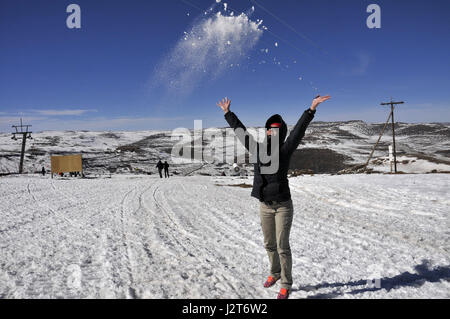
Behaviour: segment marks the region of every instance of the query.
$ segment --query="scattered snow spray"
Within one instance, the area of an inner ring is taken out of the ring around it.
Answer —
[[[292,70],[291,73],[297,72],[299,67],[295,58],[293,62],[280,61],[276,55],[282,46],[279,41],[286,43],[291,47],[296,48],[295,44],[279,37],[265,26],[262,19],[251,20],[255,12],[255,6],[250,7],[245,13],[239,14],[225,2],[219,0],[215,0],[207,10],[201,10],[201,14],[195,19],[190,30],[186,30],[169,54],[165,56],[155,69],[151,81],[151,88],[164,88],[170,92],[170,96],[188,94],[203,83],[216,80],[227,70],[233,69],[246,68],[255,73],[259,67],[269,67],[273,65],[283,71]],[[263,57],[257,57],[257,61],[252,61],[251,54],[252,49],[257,45],[264,33],[271,33],[276,39],[271,50],[267,47],[257,50]],[[302,74],[297,74],[290,77],[311,88],[315,94],[319,94],[319,88]]]
[[[224,14],[220,11],[213,14],[211,9],[211,15],[200,17],[189,31],[185,31],[182,37],[171,51],[157,67],[153,77],[152,85],[157,87],[161,86],[175,90],[179,93],[189,93],[205,79],[214,79],[221,75],[230,65],[237,65],[248,56],[249,51],[253,49],[263,34],[260,22],[253,21],[244,13],[238,15],[230,14]]]

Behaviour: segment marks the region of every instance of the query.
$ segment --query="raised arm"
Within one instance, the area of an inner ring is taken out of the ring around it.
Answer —
[[[245,147],[251,153],[250,147],[257,145],[252,135],[248,133],[248,132],[245,126],[234,113],[230,111],[231,100],[226,98],[216,104],[223,110],[225,114],[225,118],[231,128],[235,131],[236,135],[240,141]]]
[[[307,128],[313,119],[316,112],[317,107],[322,103],[330,99],[330,96],[326,96],[322,97],[319,95],[314,99],[310,108],[305,111],[297,123],[287,139],[283,147],[287,152],[288,154],[292,154],[297,148],[304,136]]]

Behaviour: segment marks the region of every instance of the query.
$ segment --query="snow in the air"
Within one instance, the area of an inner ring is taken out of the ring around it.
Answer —
[[[260,26],[263,20],[257,22],[253,21],[244,13],[238,14],[217,12],[209,16],[206,10],[203,18],[198,20],[189,31],[185,33],[168,55],[159,63],[153,76],[152,85],[156,87],[160,86],[179,91],[187,92],[206,79],[210,81],[211,77],[216,78],[231,64],[237,64],[248,53],[254,48],[263,34],[263,30]],[[227,4],[224,2],[224,10],[227,11]],[[213,12],[211,7],[209,12]]]

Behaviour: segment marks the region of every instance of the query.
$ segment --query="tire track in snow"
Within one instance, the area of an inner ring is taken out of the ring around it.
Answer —
[[[236,287],[231,277],[229,276],[225,276],[223,272],[224,268],[228,268],[227,259],[219,253],[210,247],[210,245],[205,245],[205,243],[211,243],[213,239],[218,235],[214,233],[214,229],[207,223],[202,222],[206,219],[204,216],[199,216],[203,210],[209,211],[207,207],[200,208],[198,201],[193,198],[190,193],[187,193],[183,183],[173,185],[172,190],[178,188],[176,187],[182,185],[182,192],[177,192],[187,195],[190,200],[185,202],[185,204],[180,210],[184,212],[189,211],[191,216],[196,216],[195,222],[191,223],[187,218],[178,218],[192,231],[188,231],[183,228],[183,232],[187,234],[194,241],[193,245],[196,247],[202,247],[200,254],[206,254],[208,261],[214,263],[214,273],[217,273],[218,268],[222,270],[222,273],[213,275],[216,280],[224,283],[240,298],[245,290],[244,287]],[[167,200],[167,197],[163,198],[165,208],[166,207],[171,207]],[[196,232],[202,231],[204,235],[193,235],[194,227]],[[195,186],[191,184],[190,187],[191,190],[195,189]],[[174,216],[173,208],[169,210]],[[178,200],[176,207],[180,209]],[[205,185],[199,185],[204,189]],[[250,291],[249,295],[254,296]],[[198,223],[197,227],[193,226]]]
[[[168,218],[170,222],[164,221],[163,222],[166,228],[169,229],[169,233],[174,241],[176,242],[177,246],[182,247],[182,248],[186,253],[192,257],[195,257],[186,246],[179,238],[179,237],[174,234],[179,233],[181,233],[180,228],[176,226],[176,223],[173,220],[170,216],[167,211],[162,204],[160,204],[156,197],[156,194],[160,188],[160,186],[156,186],[153,192],[152,196],[157,209],[162,213],[163,213],[164,217]],[[166,243],[168,243],[167,240],[166,238]],[[168,246],[172,246],[174,245],[170,245]]]
[[[209,191],[211,197],[211,190],[215,190],[216,186],[208,184],[202,184],[196,178],[184,179],[182,183],[176,183],[171,186],[172,196],[163,196],[164,207],[175,207],[167,211],[173,215],[173,219],[178,219],[180,224],[188,226],[188,233],[198,233],[195,235],[191,236],[195,247],[202,247],[200,254],[206,254],[208,259],[214,263],[216,271],[220,270],[218,275],[223,279],[219,280],[230,287],[238,298],[246,296],[254,297],[254,287],[245,286],[242,282],[238,280],[238,276],[244,276],[238,272],[242,267],[242,260],[235,255],[230,255],[230,251],[238,251],[245,258],[249,258],[254,255],[254,247],[248,248],[248,244],[252,244],[256,246],[253,241],[247,242],[245,237],[230,234],[236,232],[236,228],[224,230],[223,225],[224,218],[217,219],[217,216],[225,215],[214,207],[218,204],[214,197],[207,201],[198,198],[198,194],[203,194]],[[228,242],[233,239],[234,245]],[[223,247],[218,248],[221,242]],[[240,226],[239,231],[243,230]]]
[[[99,271],[103,273],[104,277],[100,285],[104,286],[115,294],[120,293],[122,298],[138,298],[137,294],[134,288],[133,266],[131,260],[131,252],[130,241],[127,235],[125,211],[125,202],[132,193],[136,191],[136,187],[126,192],[121,198],[120,202],[112,200],[106,202],[109,206],[96,208],[95,204],[99,199],[96,192],[89,192],[87,197],[81,196],[85,199],[81,202],[72,196],[67,196],[64,192],[58,191],[53,187],[56,192],[70,202],[85,208],[86,211],[78,209],[73,219],[83,217],[83,226],[91,225],[97,235],[96,241],[100,245],[94,245],[97,249],[95,254],[101,256],[100,260],[97,264],[88,266],[83,264],[83,269],[87,269],[92,268],[93,276]],[[108,193],[116,193],[121,184],[117,185],[113,184],[112,189],[105,192]],[[111,222],[116,220],[116,210],[119,218],[118,222]],[[99,223],[103,224],[99,229]],[[117,290],[121,286],[123,290]],[[92,181],[92,183],[97,183],[97,181]],[[124,262],[120,261],[124,258]]]
[[[50,217],[48,216],[52,215],[55,217],[59,217],[65,222],[70,224],[70,221],[64,216],[62,216],[48,205],[43,203],[37,199],[33,192],[32,192],[30,187],[30,183],[28,183],[27,188],[27,190],[36,205],[45,209],[48,212],[41,215],[43,217]],[[58,223],[52,226],[57,226],[61,224],[62,223]],[[39,218],[40,221],[43,218]]]
[[[350,218],[345,217],[342,211],[338,209],[332,204],[325,204],[324,207],[316,206],[320,203],[319,196],[315,196],[314,193],[303,190],[299,192],[307,194],[306,198],[317,198],[317,200],[309,202],[305,200],[301,203],[307,207],[306,211],[315,213],[302,214],[303,218],[311,223],[320,225],[320,233],[328,233],[330,238],[340,239],[341,241],[338,246],[343,246],[361,251],[365,251],[360,247],[359,240],[366,240],[372,243],[377,247],[384,247],[387,251],[392,245],[384,242],[379,237],[384,235],[383,233],[375,232],[375,230],[379,231],[379,228],[373,227],[373,223],[371,223],[369,228],[367,223],[355,222],[355,220]],[[298,192],[295,186],[291,187],[295,192]],[[326,197],[323,201],[327,202]],[[329,218],[330,214],[334,217]],[[336,228],[340,231],[335,231]]]
[[[62,203],[62,207],[53,208],[44,201],[38,201],[35,195],[30,189],[33,198],[39,206],[48,209],[52,216],[63,220],[63,222],[57,222],[50,225],[54,234],[65,234],[72,239],[73,243],[65,243],[71,246],[74,245],[73,249],[77,249],[76,254],[71,255],[71,260],[66,260],[63,266],[67,268],[62,276],[68,275],[67,281],[68,287],[76,290],[74,291],[68,290],[65,296],[79,295],[80,293],[84,296],[98,297],[98,285],[103,286],[103,283],[98,281],[99,271],[104,272],[106,268],[103,262],[93,263],[92,259],[98,259],[98,255],[102,255],[102,243],[105,239],[103,231],[96,228],[91,219],[93,216],[98,215],[105,211],[108,211],[117,204],[109,201],[107,207],[95,207],[94,203],[96,198],[95,193],[92,197],[91,208],[85,212],[79,209],[80,206],[72,205],[80,202],[74,201],[68,196],[63,196],[71,202],[71,204]],[[76,269],[75,278],[80,281],[78,286],[69,285],[69,280],[74,274],[70,269]],[[59,254],[59,242],[55,242],[48,248],[55,249],[55,255]],[[61,204],[60,199],[61,192],[57,191],[52,187],[53,192],[57,194],[57,203]],[[48,196],[48,199],[55,201],[54,196]],[[86,218],[80,221],[75,218]],[[78,244],[82,237],[82,245]],[[64,259],[68,256],[60,256]],[[102,214],[99,218],[105,217]],[[91,212],[90,216],[86,212]],[[100,246],[95,244],[100,242]],[[46,279],[45,284],[49,284]]]
[[[167,278],[175,278],[179,275],[183,277],[183,272],[188,271],[192,260],[194,260],[194,264],[199,264],[198,259],[182,241],[178,235],[179,231],[172,225],[173,221],[171,221],[164,207],[158,201],[156,195],[161,185],[161,181],[154,181],[153,187],[150,189],[151,195],[149,198],[144,197],[141,201],[141,206],[148,216],[153,225],[157,241],[150,243],[155,250],[156,254],[151,255],[154,259],[158,259],[159,264],[165,265],[157,272],[159,276]],[[158,282],[157,286],[162,294],[162,298],[169,298],[178,291],[170,292],[163,282]],[[155,209],[151,209],[147,204],[148,200],[150,199]],[[150,289],[155,289],[154,284]],[[152,250],[147,247],[146,251]],[[161,248],[166,247],[165,250]]]
[[[259,208],[257,205],[249,209],[247,204],[251,204],[257,201],[248,195],[248,200],[242,201],[242,195],[237,194],[234,189],[230,188],[226,194],[217,190],[222,190],[216,185],[209,181],[207,182],[210,187],[209,191],[215,191],[217,197],[211,204],[201,205],[198,203],[206,203],[202,197],[204,192],[194,191],[196,185],[206,187],[198,181],[190,187],[186,187],[183,183],[181,185],[186,193],[188,193],[190,198],[195,198],[195,201],[192,201],[201,213],[204,210],[211,210],[214,214],[207,214],[203,220],[207,220],[212,217],[217,221],[213,224],[224,230],[224,235],[234,239],[235,243],[240,245],[244,242],[254,247],[250,250],[263,248],[262,232],[260,232],[260,225]],[[260,236],[260,242],[255,242],[255,233],[249,230],[252,226],[256,226],[257,232]],[[206,222],[205,227],[210,227]],[[191,204],[188,208],[192,208]],[[218,204],[223,202],[223,205]]]
[[[39,217],[33,220],[37,222],[30,234],[35,236],[39,242],[43,242],[44,246],[39,248],[45,249],[45,253],[41,257],[39,261],[40,266],[39,271],[30,286],[24,287],[26,296],[32,296],[38,293],[43,296],[54,297],[53,292],[56,289],[65,289],[60,285],[63,285],[64,281],[59,282],[56,284],[51,280],[47,280],[51,276],[61,277],[65,275],[54,268],[53,256],[59,256],[61,253],[58,246],[60,243],[54,238],[47,240],[43,240],[43,232],[45,235],[53,233],[70,233],[72,228],[76,228],[63,214],[56,211],[48,205],[38,200],[32,188],[37,184],[34,183],[28,183],[27,188],[28,193],[37,207],[43,208],[46,213],[39,213]],[[39,288],[41,292],[35,292],[36,284]],[[38,228],[39,222],[44,224],[39,227]],[[38,210],[33,214],[38,214]],[[40,237],[36,237],[38,233]]]
[[[141,213],[146,210],[143,205],[143,196],[150,191],[153,185],[146,187],[142,187],[142,185],[138,185],[124,196],[121,202],[121,212],[120,216],[122,239],[125,250],[125,256],[127,267],[127,271],[129,279],[129,285],[128,289],[129,297],[134,299],[141,298],[139,290],[143,290],[141,286],[152,283],[141,275],[142,269],[137,268],[144,268],[144,271],[148,271],[148,265],[153,263],[153,254],[143,238],[139,229],[135,228],[136,225],[143,222],[141,218],[145,215]],[[126,205],[127,200],[132,203],[132,205]],[[137,261],[135,256],[139,256],[139,261]],[[141,258],[147,258],[147,262]],[[137,207],[132,206],[137,203]],[[142,191],[136,191],[142,188]],[[156,269],[152,271],[156,273]]]
[[[86,230],[85,224],[77,223],[79,222],[67,218],[64,212],[60,212],[60,208],[59,206],[57,210],[53,208],[42,200],[38,200],[30,188],[30,182],[27,186],[27,189],[33,200],[37,205],[38,206],[43,208],[47,210],[49,212],[45,214],[43,214],[44,217],[48,217],[51,215],[60,219],[65,223],[71,226],[72,228],[77,229],[81,229]],[[73,211],[74,206],[69,205],[61,207],[65,210],[70,207]],[[57,223],[52,226],[59,226],[63,223]],[[92,233],[88,233],[91,237],[95,237]]]
[[[130,193],[122,201],[122,212],[121,222],[123,226],[124,236],[123,240],[126,244],[127,261],[129,278],[129,295],[133,298],[150,297],[169,298],[170,293],[165,287],[161,286],[161,282],[158,278],[165,276],[164,269],[160,269],[161,265],[167,265],[167,252],[162,251],[160,246],[155,246],[150,237],[156,232],[163,240],[163,244],[169,243],[161,230],[161,227],[156,220],[162,217],[161,211],[155,211],[147,207],[146,200],[153,199],[153,195],[154,189],[159,187],[157,181],[148,186],[138,185],[135,190],[142,187],[142,191]],[[183,259],[169,252],[171,260],[174,256],[179,259],[179,264],[183,263]],[[157,292],[154,291],[155,287],[160,287]],[[168,228],[166,224],[162,229]]]
[[[124,249],[124,253],[123,254],[125,261],[126,274],[127,280],[125,280],[127,288],[126,294],[128,298],[135,299],[137,298],[136,290],[133,288],[134,282],[133,270],[132,267],[130,245],[127,234],[127,230],[125,226],[125,209],[124,205],[126,200],[132,193],[136,191],[136,187],[126,193],[123,197],[120,203],[120,226],[121,230],[120,231],[121,243]],[[120,278],[122,275],[120,273]]]
[[[2,234],[7,233],[11,231],[15,231],[19,229],[23,226],[39,221],[52,214],[52,211],[49,210],[47,213],[37,215],[37,212],[34,212],[30,218],[28,220],[16,223],[6,227],[2,229],[0,229],[0,234]],[[28,192],[28,196],[31,196],[34,202],[38,202],[34,196],[31,191],[30,186],[30,182],[28,182],[26,188],[26,192],[22,191],[20,193],[20,197],[15,201],[24,200],[24,202],[26,202],[25,197],[26,199],[26,195]]]
[[[138,232],[132,226],[135,222],[136,213],[141,209],[140,198],[149,188],[145,189],[137,195],[137,191],[140,185],[136,185],[122,196],[119,204],[118,221],[114,226],[119,228],[111,231],[114,232],[109,240],[110,257],[108,258],[111,265],[112,280],[116,289],[121,287],[123,297],[134,299],[140,298],[138,286],[144,283],[138,278],[139,273],[136,269],[139,263],[135,259],[135,255],[143,256],[136,249],[144,246],[143,242],[131,237],[138,237]],[[139,204],[137,208],[133,207],[136,197]]]
[[[19,247],[10,252],[12,245],[8,246],[9,255],[14,254],[15,258],[6,263],[5,269],[22,269],[19,262],[29,260],[30,256],[37,255],[38,259],[32,257],[38,268],[34,272],[33,278],[17,296],[40,296],[55,297],[52,291],[65,291],[64,296],[85,296],[97,298],[101,286],[101,295],[111,297],[111,292],[120,293],[120,286],[113,283],[114,274],[110,269],[116,269],[116,275],[125,275],[123,283],[127,282],[127,270],[125,262],[121,262],[118,258],[124,258],[124,249],[119,246],[125,242],[131,250],[132,235],[128,233],[127,217],[129,212],[124,206],[124,218],[120,219],[120,197],[116,199],[113,195],[124,186],[132,185],[124,183],[105,185],[107,189],[103,189],[104,195],[94,191],[98,181],[89,181],[88,190],[83,182],[83,188],[91,205],[88,212],[98,216],[93,220],[78,207],[69,197],[57,195],[58,200],[54,200],[55,189],[50,187],[45,188],[37,187],[31,180],[29,185],[25,190],[28,199],[29,207],[33,207],[33,229],[26,229],[25,237],[34,236],[31,246],[24,242],[19,242]],[[64,287],[65,279],[60,280],[56,277],[64,278],[67,273],[69,284],[74,274],[70,269],[78,269],[77,264],[82,272],[80,276],[76,276],[77,280],[82,278],[81,284],[82,290],[76,291],[79,285],[69,285],[75,290],[71,291]],[[35,254],[26,250],[38,245],[44,252]],[[99,236],[91,238],[90,222]],[[55,266],[63,270],[68,266],[67,271],[55,272]],[[126,291],[124,295],[134,297],[131,291]],[[132,201],[132,193],[124,201]],[[127,239],[120,238],[115,235],[126,235]],[[18,229],[11,234],[18,235]],[[139,277],[132,277],[139,283]],[[50,186],[46,184],[38,183],[42,186]],[[36,232],[41,233],[36,239]],[[58,261],[58,265],[54,265],[54,261]],[[63,243],[58,239],[62,237]],[[58,287],[54,286],[56,280]],[[114,249],[118,249],[115,254]]]
[[[165,184],[159,183],[153,191],[153,199],[156,207],[168,220],[162,223],[166,232],[161,232],[161,227],[158,227],[160,231],[160,235],[165,245],[175,250],[178,259],[180,259],[180,267],[182,264],[184,273],[191,274],[190,278],[196,276],[198,282],[203,275],[209,283],[224,283],[223,278],[219,278],[224,274],[216,274],[214,270],[218,267],[223,266],[217,260],[205,241],[193,234],[189,231],[190,227],[186,230],[185,220],[180,221],[176,221],[173,211],[170,207],[163,193],[169,186],[171,190],[176,189],[176,185],[166,182]],[[242,295],[238,288],[233,286],[227,279],[225,282],[234,293],[238,297]],[[182,209],[191,206],[192,201],[187,201],[182,204]],[[169,242],[167,235],[171,238],[175,244]],[[188,277],[181,272],[182,277]],[[174,193],[178,197],[183,195]],[[178,267],[176,271],[181,271]]]
[[[248,231],[247,227],[245,227],[240,223],[236,221],[239,217],[241,223],[248,218],[254,217],[241,215],[245,212],[240,211],[240,215],[231,215],[224,211],[225,208],[234,207],[234,204],[242,202],[242,197],[228,198],[227,205],[221,210],[216,207],[219,199],[215,199],[210,202],[205,202],[199,194],[204,194],[195,189],[195,183],[191,183],[188,188],[184,184],[180,184],[184,191],[191,200],[190,205],[186,205],[186,210],[191,211],[191,216],[195,216],[202,214],[201,218],[196,218],[196,223],[198,220],[198,226],[195,230],[200,233],[205,233],[204,229],[209,230],[209,235],[213,237],[221,237],[216,234],[220,232],[227,241],[227,245],[231,245],[231,241],[235,247],[243,248],[252,254],[255,248],[259,250],[262,246],[254,241],[254,233]],[[209,192],[214,191],[215,185],[210,185]],[[239,209],[232,209],[238,212]],[[235,203],[233,198],[236,198]],[[205,187],[205,185],[200,186]]]

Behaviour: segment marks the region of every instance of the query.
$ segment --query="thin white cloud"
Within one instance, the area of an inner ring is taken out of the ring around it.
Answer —
[[[369,53],[365,52],[358,52],[353,55],[353,60],[351,64],[351,65],[345,67],[341,65],[341,69],[340,71],[341,75],[346,76],[361,76],[366,75],[368,71],[371,64],[373,60],[372,56]]]
[[[354,69],[353,67],[352,73],[355,75],[363,75],[367,73],[371,60],[371,58],[369,54],[360,52],[360,53],[357,54],[357,58],[358,64]]]
[[[0,132],[5,132],[9,133],[13,131],[12,125],[20,125],[20,118],[22,118],[22,121],[24,125],[32,125],[37,122],[39,122],[46,119],[47,118],[42,117],[24,116],[23,117],[19,116],[13,116],[10,115],[6,116],[0,116]],[[2,114],[6,114],[8,113],[4,113]],[[32,131],[33,127],[31,127]]]
[[[86,113],[91,112],[97,112],[97,110],[91,109],[64,109],[60,110],[52,109],[48,109],[46,110],[30,110],[31,112],[46,116],[80,116]]]
[[[90,131],[121,130],[131,131],[146,130],[155,130],[170,129],[176,127],[188,127],[193,126],[193,119],[188,119],[184,117],[175,117],[171,118],[167,117],[119,117],[115,118],[95,117],[84,119],[78,119],[74,118],[66,119],[59,119],[55,117],[23,117],[23,123],[32,125],[32,131],[60,131],[71,130],[75,131],[86,130]],[[19,124],[19,118],[8,116],[0,117],[0,132],[11,132],[11,125]]]
[[[14,116],[9,115],[7,116],[1,116],[0,119],[0,125],[4,125],[8,124],[13,125],[19,124],[21,118],[22,118],[23,124],[28,124],[27,122],[35,121],[39,121],[47,119],[45,117],[33,116],[18,116],[20,115]]]

